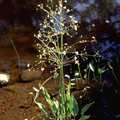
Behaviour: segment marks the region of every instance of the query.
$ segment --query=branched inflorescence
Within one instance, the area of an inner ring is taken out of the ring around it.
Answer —
[[[39,9],[45,13],[45,15],[43,21],[41,21],[39,30],[37,34],[35,34],[36,39],[37,38],[35,46],[38,52],[38,53],[35,65],[37,67],[42,65],[43,67],[47,63],[53,66],[54,66],[55,70],[57,70],[59,69],[59,65],[61,61],[60,55],[62,54],[63,56],[63,66],[69,63],[74,62],[76,63],[74,64],[79,64],[79,59],[78,61],[77,56],[83,56],[83,55],[82,51],[80,54],[75,48],[76,44],[80,44],[88,42],[88,40],[84,40],[82,39],[82,35],[80,36],[80,40],[76,42],[73,42],[73,45],[69,44],[69,40],[68,42],[64,42],[64,40],[60,40],[65,36],[70,37],[70,38],[74,36],[73,35],[77,34],[78,26],[79,21],[72,15],[72,9],[68,8],[67,3],[68,3],[67,0],[58,0],[56,4],[52,4],[53,1],[48,1],[49,3],[45,5],[42,3],[36,6],[38,11]],[[72,56],[68,56],[69,53]],[[95,38],[94,39],[95,41]]]

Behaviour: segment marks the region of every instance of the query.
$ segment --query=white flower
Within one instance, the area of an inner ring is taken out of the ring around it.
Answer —
[[[65,3],[67,3],[67,0],[64,0]]]
[[[76,53],[74,54],[79,55],[79,52],[77,51],[74,52]]]
[[[47,51],[44,49],[43,52],[44,53]]]
[[[77,59],[76,55],[74,58],[75,62]]]
[[[69,13],[70,11],[70,9],[67,9],[66,12]]]
[[[54,20],[53,19],[50,20],[53,24]]]
[[[74,20],[74,23],[78,23],[78,21],[76,20]]]
[[[44,25],[43,28],[46,28],[48,26]]]
[[[66,6],[62,7],[65,9],[66,9]]]
[[[42,55],[39,55],[40,60],[42,57]]]
[[[63,55],[66,55],[66,51],[63,51]]]
[[[73,19],[73,16],[68,16],[72,19]]]
[[[27,64],[28,69],[30,66],[30,64]]]
[[[38,34],[37,37],[40,38],[41,36],[41,34]]]
[[[64,0],[65,3],[67,3],[67,0]]]
[[[79,64],[79,61],[77,60],[76,59],[75,64]]]
[[[36,5],[39,7],[40,7],[40,4]]]
[[[42,72],[46,69],[42,67],[41,70]]]
[[[39,45],[37,42],[36,46],[38,47]]]
[[[65,46],[69,45],[67,44],[69,43],[64,43]]]
[[[74,25],[74,28],[77,32],[77,25]]]
[[[92,24],[92,27],[95,27],[95,24]]]
[[[75,76],[79,76],[79,72],[77,72],[76,71]]]
[[[93,39],[95,39],[95,36],[92,36]]]
[[[110,21],[109,20],[105,20],[105,23],[110,23]]]

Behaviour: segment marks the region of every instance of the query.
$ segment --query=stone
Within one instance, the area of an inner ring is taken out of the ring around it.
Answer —
[[[40,79],[42,74],[42,71],[38,70],[35,70],[35,71],[27,69],[27,70],[22,71],[20,77],[21,77],[21,81],[26,82],[32,81],[35,80]]]

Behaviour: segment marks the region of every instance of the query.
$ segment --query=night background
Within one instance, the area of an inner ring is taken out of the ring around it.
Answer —
[[[64,34],[64,43],[68,43],[71,47],[75,43],[75,46],[69,52],[77,51],[82,54],[87,52],[89,56],[86,55],[82,58],[81,56],[77,58],[81,65],[81,71],[83,78],[88,80],[85,83],[83,79],[82,86],[77,83],[73,84],[71,90],[71,94],[73,94],[77,101],[80,109],[86,104],[95,101],[95,102],[87,112],[91,116],[88,120],[120,120],[120,103],[119,105],[120,97],[120,35],[120,0],[70,0],[65,4],[70,11],[70,12],[67,14],[74,17],[78,24],[77,32],[70,30],[71,35],[72,33],[72,38]],[[35,104],[33,101],[33,98],[35,94],[33,91],[33,87],[38,87],[38,82],[43,83],[45,79],[49,78],[50,75],[55,75],[52,70],[54,69],[54,63],[50,63],[38,64],[39,60],[38,57],[43,50],[42,49],[38,50],[36,46],[39,41],[33,35],[38,33],[38,31],[41,27],[40,23],[45,19],[46,15],[42,10],[37,9],[36,5],[41,4],[46,5],[48,0],[0,0],[0,120],[41,120],[39,116],[42,112]],[[53,99],[54,95],[57,99],[59,88],[59,80],[50,79],[45,85],[45,87]],[[72,63],[68,63],[64,69],[64,74],[69,74],[71,79],[80,79],[80,76],[76,76],[75,73],[77,70],[76,64]],[[39,96],[39,101],[47,105],[44,98],[42,92]],[[74,55],[70,53],[66,55],[67,57],[66,59]],[[102,68],[102,76],[101,81],[98,80],[101,73]],[[57,4],[56,0],[54,0],[53,5]],[[79,115],[75,118],[78,120],[80,116]],[[94,56],[95,54],[95,59],[90,56]],[[90,74],[89,77],[89,82],[88,79],[88,74]],[[68,20],[65,14],[66,21]],[[78,41],[82,41],[77,44]],[[88,69],[88,72],[84,71]],[[50,108],[47,109],[50,111]]]

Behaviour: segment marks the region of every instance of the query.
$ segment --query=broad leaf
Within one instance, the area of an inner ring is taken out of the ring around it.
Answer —
[[[93,102],[89,104],[88,104],[83,107],[81,111],[81,115],[83,116],[88,109],[92,106],[94,102]]]
[[[38,102],[36,102],[36,103],[40,109],[41,109],[45,112],[47,112],[46,107],[42,104]]]
[[[82,116],[81,117],[79,120],[86,120],[90,118],[90,116],[86,115]]]
[[[78,105],[78,104],[75,98],[73,96],[73,107],[72,112],[73,116],[76,116],[77,115],[79,110]]]
[[[49,94],[45,88],[43,87],[40,88],[43,90],[43,91],[45,98],[47,102],[50,106],[51,109],[54,115],[55,115],[57,110],[55,105],[53,101],[51,99]]]

